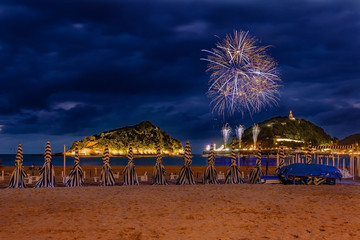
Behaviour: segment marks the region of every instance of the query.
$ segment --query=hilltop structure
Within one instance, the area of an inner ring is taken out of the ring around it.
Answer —
[[[292,110],[290,110],[289,117],[290,120],[296,120],[294,116],[293,118]]]

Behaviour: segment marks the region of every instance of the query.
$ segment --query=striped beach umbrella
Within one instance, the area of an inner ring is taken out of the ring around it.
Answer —
[[[75,148],[74,165],[69,174],[69,178],[66,183],[66,186],[69,187],[83,186],[84,185],[83,172],[82,167],[81,169],[79,155],[78,145],[76,144]]]
[[[103,165],[100,178],[100,186],[111,186],[115,185],[115,180],[110,164],[109,150],[108,145],[105,145],[103,156],[102,161],[103,159]]]
[[[250,171],[249,178],[251,184],[256,184],[261,182],[261,177],[263,174],[261,167],[261,144],[259,144],[257,155],[256,166]]]
[[[208,165],[203,175],[203,183],[206,184],[217,184],[219,183],[217,179],[217,173],[214,165],[215,163],[215,155],[213,147],[213,144],[211,144],[210,147],[210,151],[208,155]]]
[[[189,141],[186,142],[186,143],[184,155],[184,165],[180,170],[179,176],[176,182],[176,184],[180,185],[187,184],[195,184],[194,176],[192,171],[190,167],[192,160],[191,149]]]
[[[9,184],[9,188],[25,188],[26,186],[24,179],[27,175],[24,169],[23,164],[23,153],[21,144],[19,144],[18,147],[16,156],[15,161],[15,168],[12,173],[10,179]]]
[[[285,166],[285,157],[283,145],[282,143],[280,147],[279,158],[279,164],[276,170],[276,173],[278,173],[281,168]]]
[[[314,185],[318,185],[322,184],[326,182],[326,178],[318,177],[314,177],[312,178],[310,183],[308,181],[308,184],[311,184],[313,183]]]
[[[231,164],[227,170],[226,173],[225,183],[228,184],[239,184],[244,183],[243,179],[241,178],[241,174],[239,168],[236,163],[236,156],[234,142],[232,145]]]
[[[326,180],[325,178],[319,177],[309,177],[306,179],[304,179],[303,184],[307,184],[310,185],[312,184],[319,185],[325,182]],[[306,164],[311,164],[312,162],[312,148],[311,144],[309,144],[307,149],[306,158]]]
[[[326,182],[326,178],[320,177],[309,177],[306,179],[304,179],[303,184],[312,185],[310,184],[318,185],[322,184]],[[309,144],[307,149],[306,158],[306,164],[312,164],[312,146],[313,145]]]
[[[307,164],[311,164],[312,162],[312,151],[311,147],[312,148],[311,144],[309,144],[307,150],[306,158],[306,162]]]
[[[135,165],[133,161],[133,154],[132,147],[130,144],[129,148],[128,157],[128,162],[123,172],[124,176],[124,185],[138,185],[139,183],[136,171],[135,170]]]
[[[45,157],[44,155],[45,161],[43,166],[40,170],[40,177],[38,181],[35,186],[36,188],[45,187],[55,187],[55,171],[53,166],[51,162],[52,155],[51,150],[50,141],[47,141],[45,151]]]
[[[162,165],[162,160],[161,149],[159,143],[157,145],[157,154],[155,166],[154,166],[152,174],[152,180],[154,185],[167,185],[166,174],[165,168],[163,164]]]

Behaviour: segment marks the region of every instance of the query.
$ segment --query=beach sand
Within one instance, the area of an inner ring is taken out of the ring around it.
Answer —
[[[272,185],[268,184],[256,185],[210,185],[178,186],[173,184],[166,186],[152,186],[148,183],[140,186],[124,186],[102,187],[93,186],[70,188],[63,187],[36,189],[32,188],[22,189],[0,189],[0,239],[160,239],[360,239],[360,186],[341,184],[329,186]]]

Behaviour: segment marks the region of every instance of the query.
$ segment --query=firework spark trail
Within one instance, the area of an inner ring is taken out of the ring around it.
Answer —
[[[254,149],[256,149],[256,145],[259,133],[260,133],[260,126],[259,128],[258,124],[254,124],[253,127],[252,131],[253,133],[253,139],[254,145]]]
[[[201,50],[208,54],[207,58],[200,59],[208,62],[207,72],[211,72],[209,84],[208,95],[211,99],[210,105],[213,107],[213,112],[217,112],[222,115],[226,113],[232,114],[239,110],[243,114],[247,111],[251,114],[259,111],[266,106],[276,105],[279,99],[278,83],[281,81],[277,71],[277,65],[273,59],[265,53],[269,46],[257,46],[258,41],[254,38],[249,36],[248,32],[240,31],[234,31],[233,35],[228,35],[211,50]]]
[[[242,137],[243,134],[245,129],[243,125],[240,125],[236,127],[236,134],[239,141],[239,148],[241,147],[241,143]]]
[[[224,148],[226,148],[227,143],[231,133],[231,129],[229,125],[228,124],[227,122],[223,127],[222,130],[222,132],[224,140]]]

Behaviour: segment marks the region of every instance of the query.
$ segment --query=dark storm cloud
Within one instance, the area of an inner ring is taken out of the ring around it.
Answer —
[[[219,130],[224,122],[229,121],[233,127],[241,123],[248,126],[271,117],[288,114],[289,109],[293,109],[296,117],[302,117],[324,127],[330,134],[341,138],[360,131],[357,114],[360,108],[360,101],[358,96],[360,68],[360,14],[358,1],[159,1],[152,3],[145,1],[93,1],[3,1],[0,5],[0,117],[1,133],[6,135],[8,139],[22,134],[63,135],[67,141],[73,136],[87,135],[122,126],[135,124],[144,120],[150,120],[181,140],[196,140],[195,152],[200,152],[204,140],[220,139]],[[274,46],[268,51],[279,64],[282,80],[281,96],[279,106],[267,109],[258,114],[228,118],[211,114],[206,95],[209,74],[205,73],[206,63],[198,60],[205,55],[199,50],[213,48],[218,40],[235,29],[249,30],[251,35],[256,36],[261,44]]]

